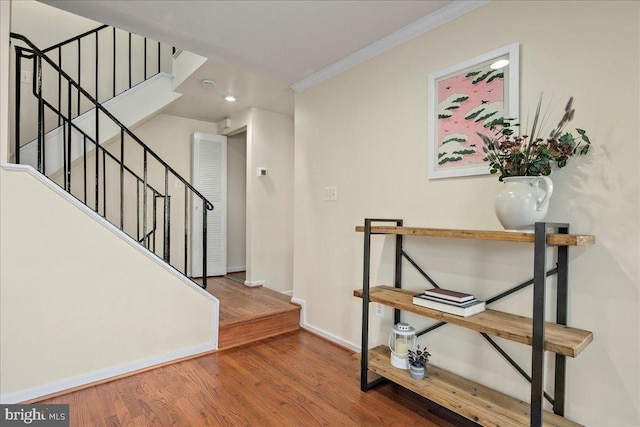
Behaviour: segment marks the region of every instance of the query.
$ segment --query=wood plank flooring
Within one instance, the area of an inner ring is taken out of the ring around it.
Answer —
[[[367,393],[360,392],[358,366],[350,352],[308,332],[300,330],[286,334],[174,364],[41,402],[42,403],[70,403],[70,426],[248,426],[408,426],[471,427],[475,424],[392,383],[385,384]]]
[[[300,328],[300,306],[290,302],[291,297],[264,287],[248,287],[228,277],[208,277],[207,282],[207,291],[220,300],[219,337],[218,348],[225,349],[296,330]]]

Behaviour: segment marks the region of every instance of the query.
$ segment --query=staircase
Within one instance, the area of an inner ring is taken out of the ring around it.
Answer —
[[[222,350],[246,344],[300,329],[301,306],[291,302],[291,297],[276,291],[262,287],[248,287],[234,280],[229,276],[211,278],[207,290],[211,294],[220,300],[220,308],[218,344],[218,348]]]
[[[22,35],[11,33],[16,59],[14,151],[15,163],[30,165],[188,278],[191,262],[191,235],[202,232],[202,288],[207,286],[207,216],[212,215],[213,205],[185,179],[135,135],[130,129],[179,97],[173,91],[171,76],[162,69],[171,59],[172,48],[105,25],[43,50]],[[189,215],[195,208],[202,212],[201,230],[193,230]],[[21,81],[25,84],[24,65],[30,65],[33,77],[29,91],[23,91]],[[111,61],[110,73],[104,77],[104,61]],[[89,73],[87,63],[95,65]]]

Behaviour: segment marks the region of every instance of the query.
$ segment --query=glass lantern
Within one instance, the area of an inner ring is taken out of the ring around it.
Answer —
[[[405,369],[409,369],[408,352],[414,348],[416,340],[415,328],[405,322],[401,322],[393,326],[389,338],[389,347],[391,351],[391,364],[398,368]]]

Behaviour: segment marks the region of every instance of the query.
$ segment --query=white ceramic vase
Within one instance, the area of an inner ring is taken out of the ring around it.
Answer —
[[[504,228],[508,230],[529,232],[533,231],[535,223],[543,220],[548,212],[549,202],[553,192],[553,184],[550,178],[543,176],[531,177],[533,176],[520,176],[504,178],[504,186],[498,194],[495,200],[495,211],[498,218]],[[544,183],[544,190],[539,184]]]

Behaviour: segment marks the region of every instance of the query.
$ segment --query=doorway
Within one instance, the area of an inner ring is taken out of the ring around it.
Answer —
[[[227,272],[229,276],[243,282],[246,280],[246,205],[247,195],[246,191],[247,185],[247,132],[245,130],[227,137]]]

